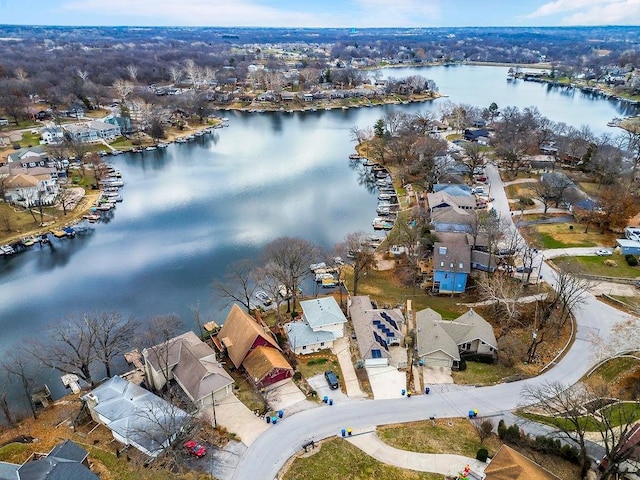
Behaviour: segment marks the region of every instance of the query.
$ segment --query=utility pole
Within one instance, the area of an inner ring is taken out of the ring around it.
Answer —
[[[212,399],[213,415],[213,427],[216,428],[217,428],[216,409],[214,393],[213,391],[211,394]]]

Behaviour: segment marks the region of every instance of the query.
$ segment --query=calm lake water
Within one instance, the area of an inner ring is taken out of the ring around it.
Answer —
[[[195,327],[191,307],[197,305],[203,318],[222,321],[226,315],[225,301],[215,296],[211,287],[213,280],[222,278],[229,263],[245,258],[257,259],[263,244],[282,236],[300,236],[329,251],[350,232],[371,230],[377,199],[359,180],[359,173],[349,166],[348,156],[355,149],[348,132],[352,126],[369,127],[390,108],[413,113],[433,109],[446,100],[485,107],[495,101],[500,107],[536,105],[549,118],[578,126],[586,123],[596,132],[619,133],[605,124],[614,117],[633,114],[625,105],[535,83],[506,82],[506,68],[465,66],[416,69],[390,69],[383,72],[387,76],[400,77],[417,73],[435,80],[440,90],[450,98],[429,103],[320,112],[255,114],[225,111],[230,126],[186,144],[172,145],[165,150],[112,157],[114,165],[123,173],[123,203],[119,204],[108,222],[92,225],[86,233],[73,239],[53,240],[51,247],[34,247],[29,251],[0,261],[0,352],[69,315],[97,310],[116,310],[143,320],[166,313],[178,313],[187,328]],[[47,381],[55,394],[63,393],[56,373]]]

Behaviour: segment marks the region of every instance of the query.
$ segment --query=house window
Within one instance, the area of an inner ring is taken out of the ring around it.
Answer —
[[[320,346],[324,346],[324,342],[322,342],[321,341]]]
[[[443,246],[440,246],[439,249],[439,254],[444,255],[446,255],[447,251],[447,247]]]
[[[461,261],[459,264],[459,269],[463,269],[463,264]]]
[[[441,267],[444,267],[444,261],[441,261],[440,264]]]
[[[465,343],[463,346],[463,350],[470,350],[471,346],[471,343]]]
[[[452,261],[450,264],[450,268],[453,268],[454,267],[454,263]]]
[[[302,347],[302,350],[304,350],[308,347],[306,345]]]

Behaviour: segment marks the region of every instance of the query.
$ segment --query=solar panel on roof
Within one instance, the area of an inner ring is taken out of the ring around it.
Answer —
[[[392,319],[391,318],[386,312],[382,312],[380,313],[383,318],[388,321]]]
[[[388,319],[390,325],[397,330],[399,330],[399,328],[396,322],[396,321],[391,318]]]

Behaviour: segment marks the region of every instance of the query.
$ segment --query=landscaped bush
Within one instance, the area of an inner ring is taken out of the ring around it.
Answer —
[[[626,256],[625,254],[625,259],[628,265],[634,267],[638,265],[638,259],[633,255],[627,254]]]
[[[506,423],[501,419],[498,424],[497,430],[499,438],[502,440],[505,438],[507,429]]]
[[[482,462],[486,462],[488,457],[488,453],[487,449],[483,448],[481,448],[477,451],[476,455],[476,459]]]
[[[606,266],[613,267],[617,267],[617,263],[616,261],[611,259],[606,259],[604,263]]]
[[[534,205],[534,203],[533,199],[526,197],[521,196],[520,198],[519,196],[519,203],[524,206],[530,206]]]
[[[458,371],[463,371],[467,369],[466,361],[463,359],[462,358],[459,362],[458,367]]]
[[[324,358],[320,358],[316,359],[308,360],[307,365],[311,366],[312,365],[321,365],[326,363],[328,359]]]
[[[464,358],[464,360],[488,364],[492,364],[495,363],[495,358],[493,355],[489,354],[469,353],[471,354],[461,354],[461,358]]]

